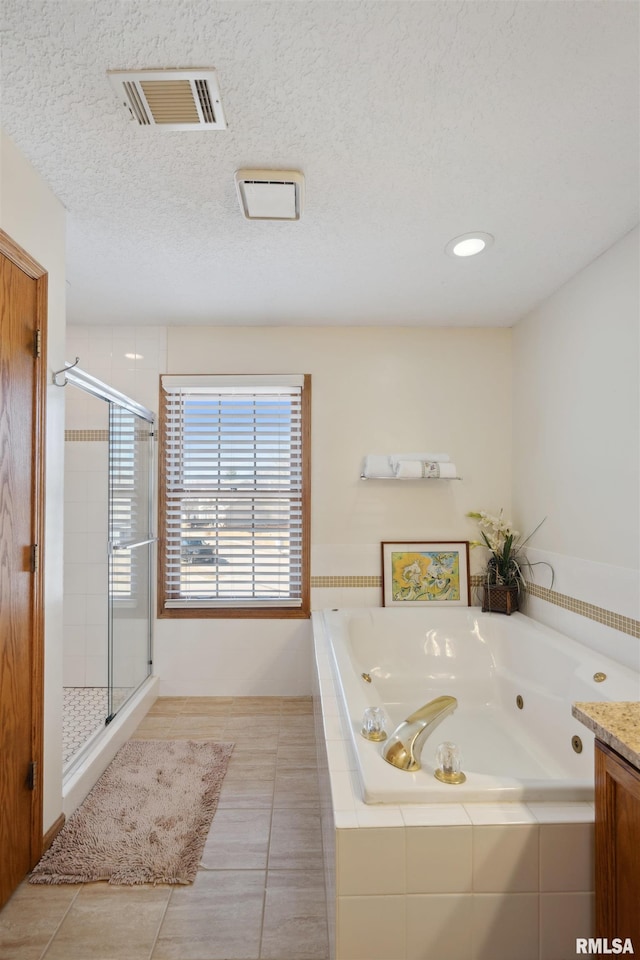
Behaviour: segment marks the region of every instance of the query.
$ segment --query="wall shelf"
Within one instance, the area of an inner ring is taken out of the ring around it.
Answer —
[[[370,454],[364,457],[360,473],[360,480],[424,481],[445,480],[460,480],[455,464],[451,462],[448,455],[443,453],[429,454],[395,454],[388,455]],[[435,475],[441,471],[445,476]]]
[[[406,482],[426,482],[441,481],[448,482],[452,480],[462,480],[463,478],[459,476],[451,477],[407,477],[385,476],[368,476],[361,472],[360,477],[361,480],[372,481],[383,481]]]

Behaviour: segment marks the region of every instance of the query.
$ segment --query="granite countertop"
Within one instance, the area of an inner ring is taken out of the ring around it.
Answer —
[[[573,704],[572,715],[588,727],[601,740],[630,762],[635,767],[640,770],[640,702],[578,702]]]

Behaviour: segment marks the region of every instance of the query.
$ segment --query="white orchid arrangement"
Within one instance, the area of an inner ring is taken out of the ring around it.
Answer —
[[[532,564],[521,551],[543,523],[544,518],[524,540],[520,540],[521,534],[511,526],[511,522],[505,521],[502,508],[497,516],[490,514],[485,511],[475,512],[468,512],[467,516],[477,521],[482,540],[471,542],[471,546],[484,546],[489,549],[490,555],[487,566],[487,585],[517,586],[519,592],[526,589],[525,573],[529,572],[534,565],[543,564],[551,570],[551,586],[553,586],[554,571],[552,567],[543,560]]]

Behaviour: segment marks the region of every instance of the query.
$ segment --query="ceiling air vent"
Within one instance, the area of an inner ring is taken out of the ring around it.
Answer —
[[[255,169],[242,169],[235,172],[235,182],[241,208],[245,218],[255,220],[299,220],[302,213],[304,185],[304,175],[296,171],[290,171]]]
[[[132,119],[142,126],[157,126],[167,130],[212,130],[227,129],[215,69],[180,70],[108,71],[109,80]]]

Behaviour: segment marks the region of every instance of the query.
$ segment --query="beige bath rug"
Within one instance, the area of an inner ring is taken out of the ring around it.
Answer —
[[[78,883],[105,880],[112,884],[166,883],[185,884],[194,880],[234,744],[198,741],[133,740],[124,745],[81,805],[72,815],[30,876],[30,883]]]

